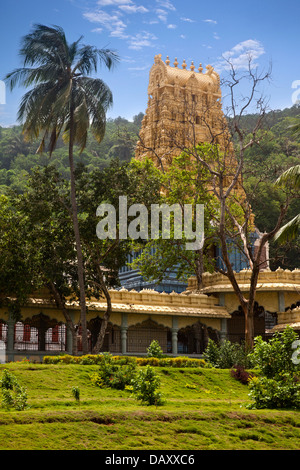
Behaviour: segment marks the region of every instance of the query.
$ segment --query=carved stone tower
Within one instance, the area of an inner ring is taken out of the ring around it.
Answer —
[[[221,107],[221,99],[220,80],[219,76],[210,65],[205,66],[207,72],[203,73],[202,64],[196,71],[193,61],[188,71],[185,59],[180,69],[178,63],[177,58],[171,67],[169,58],[164,62],[160,54],[155,56],[153,65],[150,71],[148,91],[148,104],[141,128],[135,155],[136,159],[143,159],[147,154],[157,165],[161,162],[167,164],[172,161],[172,157],[179,154],[186,148],[191,148],[203,142],[218,143],[222,150],[228,143],[228,136],[227,125]]]

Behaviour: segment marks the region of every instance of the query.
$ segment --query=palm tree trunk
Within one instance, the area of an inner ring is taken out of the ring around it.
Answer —
[[[83,354],[88,354],[87,322],[86,319],[86,299],[85,292],[84,271],[84,267],[81,243],[78,220],[76,195],[73,151],[74,143],[74,112],[72,102],[70,103],[70,125],[69,148],[69,163],[70,169],[71,191],[70,195],[71,199],[73,223],[77,255],[77,266],[80,297],[80,321],[82,332],[82,350]]]

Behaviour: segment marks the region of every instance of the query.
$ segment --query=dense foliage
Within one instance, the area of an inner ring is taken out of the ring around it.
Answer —
[[[252,401],[248,408],[262,409],[263,408],[300,408],[300,390],[299,373],[300,369],[299,364],[297,346],[299,342],[297,333],[290,327],[286,327],[284,331],[276,334],[267,342],[260,337],[255,338],[255,346],[251,356],[253,363],[259,370],[261,375],[252,377],[249,381],[250,397]],[[296,352],[296,360],[294,360]]]
[[[0,128],[0,192],[5,192],[8,187],[18,192],[23,192],[28,176],[32,173],[32,169],[37,166],[45,166],[50,164],[58,170],[62,177],[69,177],[68,148],[64,143],[62,138],[58,138],[57,147],[50,158],[47,153],[39,154],[36,153],[39,145],[39,141],[33,142],[27,142],[24,137],[21,126],[16,126],[9,128]],[[129,161],[133,155],[134,147],[138,137],[139,128],[143,114],[141,113],[133,118],[132,122],[120,117],[115,119],[108,119],[106,125],[106,132],[101,144],[98,144],[93,135],[89,133],[85,150],[80,154],[78,147],[74,154],[74,158],[76,165],[84,165],[88,171],[106,167],[112,159],[117,158],[122,162]]]

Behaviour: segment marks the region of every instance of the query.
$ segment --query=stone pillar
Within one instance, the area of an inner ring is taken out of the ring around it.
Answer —
[[[122,313],[121,332],[121,350],[122,354],[126,355],[127,351],[127,336],[128,324],[127,315],[126,313]]]
[[[72,354],[73,350],[73,338],[71,330],[68,325],[67,323],[66,326],[66,351],[68,354]]]
[[[221,325],[220,336],[220,340],[222,341],[226,340],[227,336],[227,319],[225,318],[223,319],[221,319]],[[225,306],[225,295],[224,293],[220,293],[219,296],[219,305],[221,306]]]
[[[285,303],[284,292],[282,291],[278,291],[278,312],[284,312],[285,310]]]
[[[14,361],[14,352],[13,354],[14,348],[14,340],[15,322],[12,317],[9,313],[9,318],[7,324],[7,334],[6,353],[6,360],[7,362],[12,361]]]
[[[222,319],[221,320],[220,340],[222,341],[225,341],[227,337],[227,320],[228,319],[224,318]]]
[[[173,316],[172,319],[172,330],[171,328],[172,336],[172,354],[178,355],[178,317]]]

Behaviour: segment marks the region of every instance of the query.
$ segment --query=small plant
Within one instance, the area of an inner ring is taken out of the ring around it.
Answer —
[[[98,373],[93,374],[91,377],[92,382],[96,385],[102,388],[104,387],[108,387],[121,390],[124,390],[126,385],[130,385],[133,378],[134,378],[136,370],[136,363],[130,362],[126,365],[119,365],[114,363],[113,358],[110,354],[103,355],[103,360],[100,365]]]
[[[147,349],[147,355],[148,357],[161,358],[163,357],[163,352],[161,347],[158,341],[157,340],[153,340]]]
[[[192,384],[186,384],[185,387],[189,389],[196,389],[197,388],[196,385]]]
[[[239,366],[239,365],[231,369],[231,376],[243,384],[247,385],[249,381],[252,376],[252,374],[246,371],[244,367],[245,366]]]
[[[160,386],[160,381],[159,377],[155,374],[151,366],[146,366],[146,368],[139,371],[135,378],[132,382],[133,390],[133,394],[136,398],[138,400],[148,405],[154,405],[159,406],[164,403],[161,393],[157,391]]]
[[[78,404],[80,401],[80,391],[79,387],[75,386],[73,386],[72,389],[72,394]]]
[[[6,369],[3,372],[0,382],[2,393],[2,399],[1,406],[7,409],[11,408],[15,408],[16,410],[21,411],[27,408],[27,392],[25,388],[19,385],[16,377]]]
[[[1,388],[5,390],[13,390],[14,386],[17,381],[15,376],[9,371],[6,369],[4,369],[2,376],[0,380]]]

